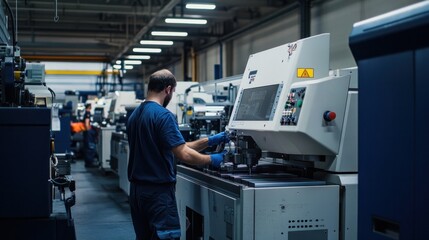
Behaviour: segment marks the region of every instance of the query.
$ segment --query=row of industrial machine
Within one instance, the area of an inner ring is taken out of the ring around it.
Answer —
[[[194,82],[184,82],[178,81],[172,99],[167,107],[176,117],[181,131],[186,140],[189,141],[215,134],[225,130],[232,108],[233,102],[229,99],[235,99],[241,79],[241,75],[214,81],[198,85]],[[137,99],[134,91],[115,91],[101,98],[91,99],[87,100],[85,104],[91,104],[92,125],[96,129],[97,135],[97,139],[96,150],[100,168],[103,172],[111,172],[118,175],[119,183],[119,187],[127,193],[129,192],[129,184],[127,176],[128,155],[129,151],[126,130],[126,122],[128,117],[132,112],[143,100]],[[73,112],[78,116],[83,116],[79,112],[84,111],[83,104],[75,103],[71,105],[77,106]]]
[[[223,131],[229,133],[230,143],[207,149],[206,153],[226,151],[224,162],[220,167],[177,165],[177,200],[183,239],[277,239],[300,240],[405,239],[425,239],[424,227],[427,222],[429,196],[426,184],[425,169],[429,168],[424,158],[424,137],[417,127],[427,129],[417,116],[422,116],[423,108],[416,103],[425,100],[424,89],[429,90],[425,77],[429,74],[426,66],[429,56],[427,40],[407,40],[410,35],[416,37],[419,31],[427,31],[429,23],[429,3],[426,1],[397,11],[355,24],[350,40],[350,45],[359,67],[334,70],[329,69],[330,34],[322,34],[302,39],[250,55],[243,75],[199,84],[179,82],[174,97],[167,108],[176,115],[183,136],[190,141]],[[70,174],[67,156],[53,153],[52,138],[54,123],[58,117],[52,104],[51,92],[42,81],[29,81],[42,66],[29,67],[19,55],[19,48],[13,44],[4,44],[1,48],[1,102],[0,113],[1,147],[0,154],[2,161],[0,181],[3,196],[0,201],[0,222],[7,225],[6,239],[30,239],[24,228],[42,235],[42,239],[75,239],[71,207],[74,203],[74,183]],[[92,105],[93,124],[98,130],[97,152],[101,170],[118,174],[118,186],[129,195],[127,171],[129,149],[126,132],[126,118],[140,103],[133,92],[120,91],[109,94],[94,101],[88,100]],[[389,102],[400,97],[399,105],[406,102],[401,111],[408,110],[412,116],[410,124],[399,121],[400,111]],[[398,132],[405,142],[387,138],[398,124],[407,129]],[[10,43],[8,32],[1,32],[2,43]],[[384,73],[393,84],[379,85]],[[402,70],[394,71],[391,65],[401,66]],[[62,195],[57,199],[52,196],[56,191]],[[406,156],[397,151],[402,148],[406,150]],[[393,70],[395,74],[388,74],[386,69]],[[401,180],[399,173],[408,177]],[[28,151],[20,151],[24,145]],[[376,115],[379,110],[385,115]]]

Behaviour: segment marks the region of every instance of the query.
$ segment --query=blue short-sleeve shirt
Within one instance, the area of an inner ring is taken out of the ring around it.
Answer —
[[[130,150],[128,169],[128,177],[131,182],[144,183],[170,183],[176,181],[176,173],[175,158],[172,152],[172,148],[186,143],[179,130],[177,122],[173,114],[168,110],[155,102],[149,101],[145,101],[137,108],[133,112],[129,118],[127,124],[127,131]]]

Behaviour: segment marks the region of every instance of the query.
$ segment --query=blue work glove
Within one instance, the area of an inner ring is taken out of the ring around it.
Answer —
[[[227,151],[224,151],[220,153],[212,154],[210,155],[211,163],[212,166],[216,167],[220,167],[220,166],[224,159],[224,155],[225,155]]]
[[[215,135],[208,137],[208,146],[212,146],[219,145],[221,143],[226,143],[230,141],[228,134],[224,133],[226,132],[222,132]]]

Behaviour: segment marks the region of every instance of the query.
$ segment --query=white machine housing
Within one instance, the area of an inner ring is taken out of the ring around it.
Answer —
[[[109,113],[111,106],[112,101],[115,96],[115,94],[114,93],[110,93],[106,96],[99,98],[94,108],[92,108],[92,112],[98,107],[102,107],[103,109],[103,115],[102,113],[103,118],[107,118],[109,117]]]
[[[187,106],[193,106],[195,103],[193,98],[198,98],[207,103],[213,102],[212,95],[204,92],[199,92],[199,88],[191,88],[191,86],[195,86],[197,84],[194,82],[177,81],[176,87],[170,102],[169,103],[166,108],[174,114],[177,118],[178,123],[183,123],[183,114],[184,110],[182,109],[184,105]],[[185,93],[188,88],[190,88],[190,90],[187,94]],[[181,104],[182,106],[178,105]]]
[[[229,124],[229,130],[237,130],[237,134],[250,135],[263,151],[294,155],[319,156],[327,156],[326,161],[314,163],[317,168],[337,172],[357,172],[357,68],[329,71],[329,45],[330,35],[326,33],[289,43],[250,56],[243,77]],[[325,112],[332,112],[336,114],[336,118],[331,121],[324,120]]]
[[[53,103],[53,95],[45,84],[45,64],[37,63],[27,63],[25,71],[25,80],[26,86],[24,87],[34,95],[33,101],[36,106],[43,107],[52,107]]]
[[[179,210],[182,225],[186,226],[186,214],[204,220],[203,239],[287,239],[291,240],[312,239],[324,239],[357,240],[357,103],[358,97],[357,68],[329,71],[329,34],[321,34],[251,55],[243,75],[228,127],[239,135],[251,136],[262,151],[262,158],[258,159],[258,164],[268,163],[274,168],[282,164],[315,168],[308,180],[303,182],[289,180],[297,185],[272,186],[242,185],[245,181],[233,181],[229,179],[181,166],[178,166],[177,191]],[[251,181],[266,183],[267,177],[258,179],[258,172],[252,172],[247,176]],[[273,183],[280,183],[281,180],[275,178],[275,172],[270,172],[264,176],[274,177]],[[315,184],[314,180],[324,180],[322,185]],[[235,177],[243,173],[231,173]]]
[[[125,106],[125,105],[132,104],[136,102],[136,95],[134,91],[115,91],[111,101],[110,102],[109,117],[113,122],[117,119],[116,118],[118,115],[126,113]]]

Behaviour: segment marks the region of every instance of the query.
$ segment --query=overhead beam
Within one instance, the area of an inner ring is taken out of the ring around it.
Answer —
[[[118,20],[114,21],[110,20],[101,20],[97,18],[83,18],[78,16],[76,17],[67,16],[67,18],[63,18],[61,19],[61,23],[70,23],[79,24],[86,23],[84,24],[105,25],[123,25],[126,23],[122,20]],[[33,17],[25,16],[21,16],[22,14],[20,16],[19,14],[18,24],[19,26],[23,25],[29,21],[29,20],[34,23],[53,23],[53,19],[50,15],[44,18],[42,16],[35,18],[37,17]]]
[[[32,30],[22,30],[18,32],[19,36],[24,36],[33,37],[37,38],[37,36],[44,37],[57,37],[78,38],[89,38],[93,39],[100,38],[104,38],[105,40],[114,39],[124,39],[124,34],[119,32],[118,33],[112,32],[87,32],[77,31],[79,30],[73,31],[69,30],[65,31],[64,30],[60,31],[55,30],[50,32],[47,28],[42,31],[38,31],[36,32]]]
[[[60,55],[56,56],[50,55],[40,55],[36,56],[30,55],[23,55],[22,57],[27,61],[73,61],[88,62],[86,61],[93,62],[108,62],[110,59],[108,57],[102,56],[70,56]]]
[[[83,14],[81,13],[88,14],[102,13],[109,14],[125,15],[146,16],[153,16],[154,14],[155,13],[143,12],[144,11],[138,12],[134,12],[134,8],[127,11],[109,10],[99,10],[93,9],[95,10],[85,9],[65,9],[60,12],[60,16],[65,13],[78,13]],[[22,8],[18,10],[26,11],[45,12],[53,12],[53,9],[39,8]]]
[[[104,33],[108,34],[109,33],[116,32],[124,34],[126,33],[126,29],[122,29],[117,27],[112,27],[98,28],[95,26],[86,26],[83,28],[76,28],[72,27],[66,28],[65,27],[55,28],[48,26],[40,26],[40,25],[36,27],[20,28],[22,29],[18,31],[18,35],[21,31],[32,31],[37,33],[39,31],[49,31],[53,32],[66,31],[70,33],[73,32],[79,33],[82,32],[86,32],[95,34],[100,33]]]
[[[82,13],[93,14],[97,13],[110,14],[124,15],[143,16],[155,16],[157,11],[161,8],[157,6],[152,6],[149,11],[144,8],[140,6],[121,5],[99,4],[72,3],[59,2],[58,7],[60,16],[64,14],[71,13]],[[28,11],[35,12],[49,12],[53,13],[55,9],[52,1],[47,2],[35,1],[31,1],[31,4],[19,4],[17,8],[18,8],[18,12]],[[14,4],[10,6],[13,12],[17,11]]]

